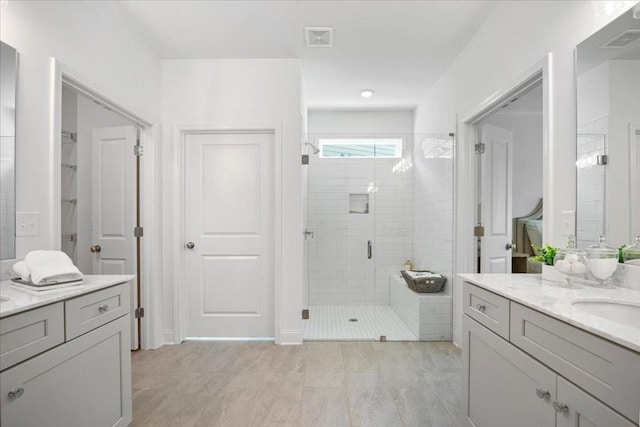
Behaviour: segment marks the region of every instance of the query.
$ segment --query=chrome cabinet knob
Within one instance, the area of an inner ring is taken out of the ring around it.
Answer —
[[[484,313],[486,310],[486,306],[481,304],[476,304],[476,309],[481,312]]]
[[[94,245],[90,247],[90,252],[93,253],[100,253],[101,251],[101,246],[99,245]]]
[[[20,397],[24,394],[24,388],[20,387],[18,387],[8,392],[8,398],[11,399],[16,399]]]
[[[554,401],[553,404],[554,410],[559,413],[568,412],[569,410],[569,408],[567,404],[563,402]]]
[[[549,399],[550,397],[550,392],[547,390],[541,388],[537,388],[536,390],[536,394],[539,398],[544,399]]]
[[[193,242],[187,242],[185,246],[186,246],[187,249],[193,249],[195,247],[195,243]]]
[[[105,304],[99,307],[98,308],[98,309],[100,313],[104,313],[108,311],[109,307],[107,304]]]

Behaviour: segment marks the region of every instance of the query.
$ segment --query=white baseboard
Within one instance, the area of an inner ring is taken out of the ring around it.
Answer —
[[[279,336],[276,341],[276,344],[281,345],[301,345],[303,342],[303,335],[301,330],[281,330]]]
[[[174,338],[175,338],[173,330],[163,330],[162,333],[162,345],[170,345],[175,344]]]

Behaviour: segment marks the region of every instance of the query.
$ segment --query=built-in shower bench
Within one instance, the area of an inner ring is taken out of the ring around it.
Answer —
[[[432,293],[417,293],[410,289],[399,273],[390,276],[390,304],[393,309],[402,319],[417,338],[424,341],[433,341],[452,340],[452,296],[444,292]]]

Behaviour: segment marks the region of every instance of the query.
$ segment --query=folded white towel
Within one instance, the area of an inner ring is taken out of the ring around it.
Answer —
[[[24,261],[30,269],[33,265],[54,262],[73,264],[72,260],[68,256],[67,254],[61,251],[45,250],[36,250],[30,252],[25,256]]]
[[[411,277],[415,279],[418,278],[439,278],[443,277],[440,274],[428,272],[427,272],[406,271],[407,274]]]
[[[30,282],[31,280],[30,275],[30,271],[25,262],[26,261],[20,261],[13,265],[13,271],[20,276],[21,279],[25,281]]]
[[[59,251],[33,251],[25,256],[25,261],[30,273],[32,283],[37,285],[42,284],[48,284],[63,281],[82,279],[83,275],[73,264],[72,260],[64,253]]]

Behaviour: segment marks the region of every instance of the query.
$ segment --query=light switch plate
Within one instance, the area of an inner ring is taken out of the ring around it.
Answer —
[[[39,212],[16,212],[16,236],[39,236]]]
[[[574,235],[575,237],[576,231],[576,214],[574,210],[570,211],[561,211],[562,228],[561,228],[563,236],[567,236]]]

